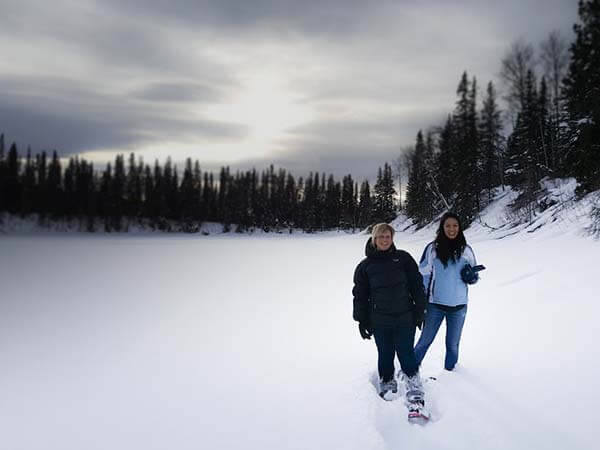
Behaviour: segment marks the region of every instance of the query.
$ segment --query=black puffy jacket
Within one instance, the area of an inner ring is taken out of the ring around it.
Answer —
[[[389,250],[384,252],[378,251],[368,239],[365,250],[366,258],[361,261],[354,272],[353,305],[353,320],[376,327],[412,326],[423,319],[426,306],[426,299],[424,291],[422,278],[415,260],[405,251],[397,250],[393,244]]]

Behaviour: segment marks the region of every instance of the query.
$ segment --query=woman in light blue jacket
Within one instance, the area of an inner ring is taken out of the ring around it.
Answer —
[[[455,213],[447,212],[441,219],[435,240],[426,246],[420,261],[419,268],[423,277],[424,285],[428,300],[426,317],[422,333],[415,347],[415,355],[418,363],[420,364],[437,333],[443,320],[446,319],[446,352],[444,366],[446,370],[452,371],[457,363],[460,339],[467,311],[468,295],[468,287],[466,283],[473,284],[478,280],[478,276],[472,272],[470,277],[461,276],[461,272],[468,265],[473,268],[476,264],[474,252],[466,242],[459,217]]]

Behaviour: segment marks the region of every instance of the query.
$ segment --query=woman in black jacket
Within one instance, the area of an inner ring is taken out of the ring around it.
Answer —
[[[371,237],[366,244],[366,258],[360,262],[354,273],[353,304],[353,319],[359,322],[359,331],[363,340],[374,336],[378,352],[378,368],[380,380],[380,395],[385,398],[387,392],[397,392],[397,383],[394,377],[394,361],[396,353],[409,388],[421,390],[421,385],[418,374],[418,366],[414,352],[414,340],[416,327],[421,327],[426,305],[426,301],[421,274],[415,261],[407,252],[396,249],[393,242],[394,228],[385,223],[374,225]]]

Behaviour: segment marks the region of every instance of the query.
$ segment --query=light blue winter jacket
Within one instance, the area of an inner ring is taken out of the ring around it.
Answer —
[[[476,259],[472,249],[468,244],[458,261],[449,260],[447,267],[444,267],[441,261],[437,257],[434,242],[430,242],[425,249],[421,258],[419,266],[419,270],[423,277],[425,292],[427,293],[429,302],[450,306],[456,306],[468,303],[468,285],[462,281],[460,274],[461,269],[467,264],[474,266],[476,265]]]

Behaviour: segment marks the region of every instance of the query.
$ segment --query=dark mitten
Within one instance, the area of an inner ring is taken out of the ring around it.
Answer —
[[[461,276],[462,281],[466,283],[467,284],[473,284],[477,282],[479,278],[478,274],[473,268],[470,264],[466,264],[461,270],[460,274]]]
[[[358,326],[360,334],[363,339],[371,339],[372,333],[370,326],[363,322],[360,322]]]
[[[422,329],[424,323],[425,317],[425,312],[417,313],[415,311],[414,316],[414,322],[416,327],[420,330]]]

